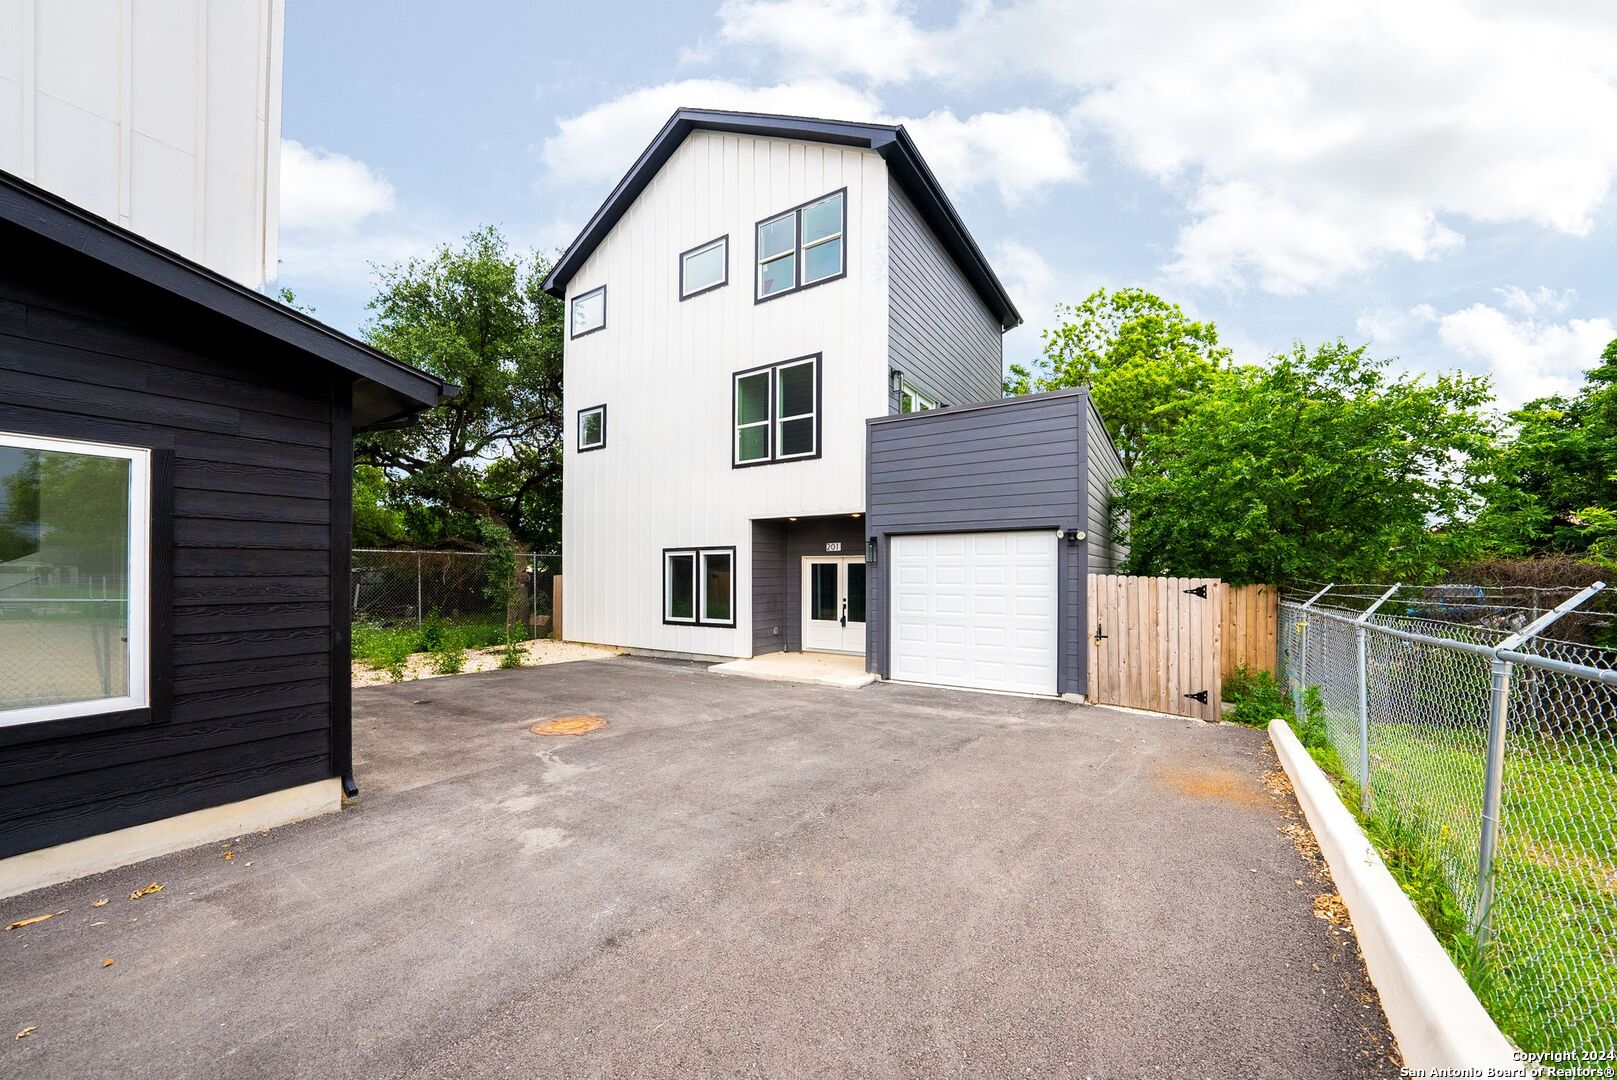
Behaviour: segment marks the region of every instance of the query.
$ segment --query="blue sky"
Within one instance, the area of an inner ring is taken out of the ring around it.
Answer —
[[[375,262],[392,263],[494,222],[519,246],[560,250],[678,104],[906,122],[1028,321],[1006,338],[1008,362],[1036,356],[1056,302],[1076,302],[1098,286],[1146,285],[1214,322],[1240,358],[1255,361],[1297,339],[1311,343],[1342,336],[1417,369],[1489,372],[1505,404],[1572,387],[1617,330],[1617,15],[1578,0],[1522,5],[1475,0],[1364,2],[1339,10],[1281,0],[915,4],[875,0],[450,5],[410,2],[287,5],[285,45],[281,283],[339,329],[361,329]]]

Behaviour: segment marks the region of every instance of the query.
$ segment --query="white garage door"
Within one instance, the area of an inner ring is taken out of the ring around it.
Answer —
[[[1034,532],[971,533],[894,537],[891,548],[890,678],[901,680],[1050,695],[1057,693],[1058,538],[1054,530]]]

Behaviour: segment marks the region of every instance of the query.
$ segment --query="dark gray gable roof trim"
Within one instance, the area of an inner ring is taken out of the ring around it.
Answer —
[[[1023,321],[1004,288],[903,126],[836,121],[766,114],[681,108],[677,110],[604,202],[544,280],[545,291],[563,298],[568,282],[692,131],[706,130],[846,145],[873,150],[885,159],[890,170],[986,304],[1007,331]]]
[[[354,416],[356,428],[398,421],[455,395],[458,388],[392,357],[364,343],[69,202],[10,173],[0,170],[0,220],[81,254],[328,363],[384,390],[383,394],[365,394],[367,416]]]

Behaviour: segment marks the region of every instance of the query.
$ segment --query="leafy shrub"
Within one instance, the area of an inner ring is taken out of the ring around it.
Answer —
[[[413,651],[436,652],[444,646],[446,626],[438,609],[433,609],[425,617],[418,632],[417,648]]]
[[[1224,719],[1235,723],[1262,728],[1275,718],[1291,717],[1292,703],[1286,692],[1269,671],[1238,666],[1223,682],[1223,699],[1234,707],[1225,712]]]
[[[520,639],[513,635],[507,639],[499,664],[500,669],[513,669],[522,667],[525,657]]]
[[[466,658],[466,650],[459,635],[452,629],[441,632],[438,646],[431,650],[431,665],[434,673],[440,675],[452,675],[460,673],[464,669]]]

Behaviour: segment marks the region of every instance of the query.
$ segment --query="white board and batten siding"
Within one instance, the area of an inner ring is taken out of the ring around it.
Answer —
[[[702,655],[752,655],[751,553],[752,519],[864,512],[864,418],[887,412],[888,168],[875,152],[829,145],[696,130],[685,140],[567,285],[568,298],[606,285],[606,329],[566,342],[563,548],[567,579],[564,619],[569,639]],[[821,354],[820,458],[732,469],[732,377],[735,372],[815,353]],[[756,304],[754,225],[763,219],[842,188],[847,188],[846,278]],[[736,627],[669,626],[662,621],[662,550],[683,547],[736,547]],[[722,235],[729,237],[727,286],[681,302],[678,291],[678,255]],[[578,409],[607,404],[606,448],[579,454],[575,446]]]
[[[122,0],[0,0],[0,168],[251,287],[276,276],[283,0],[166,0],[153,4]]]

